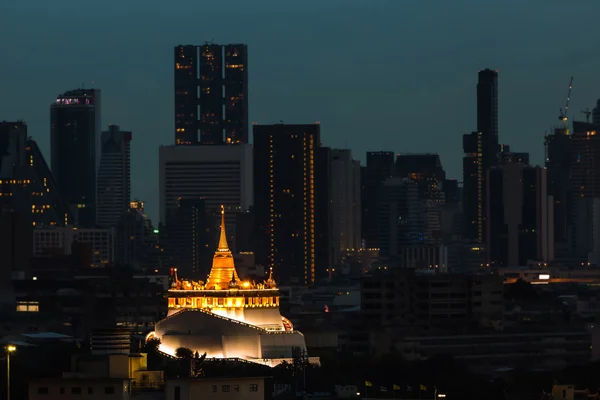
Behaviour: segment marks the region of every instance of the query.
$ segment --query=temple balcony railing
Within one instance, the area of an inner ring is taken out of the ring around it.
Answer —
[[[191,312],[199,312],[217,318],[231,322],[256,330],[264,334],[300,334],[301,336],[305,336],[301,332],[293,330],[294,331],[284,331],[286,330],[278,331],[269,331],[263,328],[250,324],[237,320],[222,316],[206,310],[189,308],[184,308],[179,311],[172,314],[167,317],[159,322],[163,322],[175,317],[186,311]]]

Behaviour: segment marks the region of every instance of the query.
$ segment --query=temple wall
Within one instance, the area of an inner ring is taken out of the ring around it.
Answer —
[[[155,327],[156,336],[161,337],[168,334],[207,335],[212,335],[221,336],[226,334],[233,335],[251,335],[260,333],[260,329],[255,328],[242,324],[204,312],[195,310],[185,310],[172,315],[158,322]]]
[[[298,332],[291,333],[271,334],[262,335],[260,336],[262,352],[262,358],[272,359],[273,358],[291,358],[293,355],[291,350],[295,347],[299,347],[302,351],[306,351],[306,347],[303,335]]]
[[[276,326],[283,331],[283,327],[282,318],[279,309],[273,308],[256,308],[254,309],[246,309],[244,313],[244,321],[249,324],[261,327],[270,326]]]
[[[279,332],[268,333],[258,328],[220,317],[214,314],[195,310],[185,310],[170,316],[158,322],[155,327],[155,334],[161,341],[161,351],[173,355],[178,347],[185,347],[201,354],[205,352],[209,358],[277,359],[289,358],[293,356],[292,349],[297,346],[302,350],[306,350],[304,336],[298,332]],[[277,320],[282,327],[279,310],[273,309],[247,310],[256,324],[274,324]]]
[[[245,336],[223,336],[222,338],[223,356],[227,358],[262,358],[260,335],[256,334],[257,335]]]
[[[199,354],[207,353],[207,357],[212,358],[219,358],[224,357],[223,351],[222,340],[221,336],[197,335],[188,335],[174,334],[172,335],[168,335],[160,336],[161,341],[160,350],[168,354],[174,355],[177,348],[183,347],[188,348],[195,352],[198,351]]]

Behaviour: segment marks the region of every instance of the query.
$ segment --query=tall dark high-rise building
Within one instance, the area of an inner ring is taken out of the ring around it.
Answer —
[[[329,166],[331,175],[329,181],[330,203],[331,239],[332,259],[334,264],[339,263],[346,252],[361,248],[361,231],[360,227],[361,205],[360,162],[352,159],[351,149],[331,149],[330,154]]]
[[[371,248],[380,247],[379,240],[379,234],[377,228],[377,207],[380,185],[387,179],[394,175],[394,152],[388,151],[380,151],[378,152],[367,152],[366,159],[366,166],[361,174],[362,198],[362,224],[363,238],[366,242],[367,246]]]
[[[328,235],[322,231],[328,227],[320,226],[319,221],[324,220],[321,213],[326,212],[328,205],[327,192],[319,192],[318,187],[328,187],[320,181],[318,166],[323,160],[328,165],[326,158],[317,155],[320,145],[320,125],[254,125],[254,209],[257,232],[256,262],[272,268],[282,283],[297,283],[309,285],[314,283],[320,270],[326,270],[328,260],[320,260],[318,255],[328,253],[320,250],[318,246],[328,246],[327,241],[317,239],[321,236],[327,239]]]
[[[518,161],[507,160],[505,164],[490,168],[487,172],[487,210],[486,239],[487,263],[496,267],[511,267],[527,265],[527,261],[551,261],[554,257],[554,246],[552,220],[552,212],[553,200],[547,193],[547,180],[545,168],[530,166]]]
[[[101,111],[101,92],[97,89],[77,89],[60,94],[51,106],[51,169],[61,194],[66,202],[77,211],[77,224],[84,226],[91,226],[95,225],[96,209],[96,175],[100,135]]]
[[[585,122],[573,121],[573,132],[570,136],[570,147],[565,148],[570,151],[570,168],[568,178],[568,206],[569,256],[583,260],[586,260],[591,252],[600,252],[600,235],[598,228],[600,217],[600,125]],[[565,149],[560,149],[556,151],[565,151]]]
[[[596,107],[593,108],[592,113],[592,122],[595,124],[599,124],[600,126],[600,99],[598,99],[597,102]]]
[[[477,131],[463,136],[463,149],[464,153],[463,166],[463,180],[464,184],[463,201],[465,228],[464,232],[467,239],[477,243],[483,243],[485,234],[486,182],[486,171],[497,163],[497,155],[500,150],[498,138],[498,72],[488,69],[479,71],[477,89]]]
[[[121,131],[118,125],[109,125],[109,130],[101,133],[101,151],[100,162],[97,177],[97,215],[96,220],[98,225],[102,227],[115,227],[124,213],[128,211],[130,204],[131,185],[130,172],[130,143],[132,139],[132,133],[127,131]]]
[[[479,71],[478,75],[477,94],[477,131],[482,133],[483,137],[493,137],[498,138],[498,72],[494,70],[487,69]]]
[[[419,199],[419,191],[418,184],[412,180],[404,178],[394,177],[383,181],[378,189],[379,194],[377,200],[377,218],[376,222],[380,255],[384,257],[397,257],[403,247],[423,244],[424,223],[422,209]]]
[[[176,46],[174,50],[175,118],[175,145],[204,145],[230,143],[248,143],[248,71],[247,44],[230,44],[226,45],[206,44],[201,46],[189,45]]]
[[[212,242],[216,236],[213,231],[215,219],[207,213],[204,198],[187,198],[179,200],[177,209],[170,210],[169,222],[166,226],[166,238],[164,242],[168,253],[172,255],[173,265],[179,269],[181,276],[205,280],[209,275],[210,257],[215,247]]]
[[[130,201],[129,209],[121,215],[116,225],[115,256],[115,264],[132,266],[138,268],[147,266],[151,261],[152,254],[158,245],[153,237],[152,226],[151,222],[144,212],[144,205],[143,201],[137,200]],[[154,267],[157,264],[152,263]]]
[[[30,268],[30,259],[32,255],[33,247],[33,236],[30,215],[26,213],[15,212],[11,210],[4,209],[0,203],[0,310],[11,312],[15,311],[14,294],[12,285],[14,277],[26,278]]]
[[[27,136],[27,126],[24,122],[0,122],[0,207],[31,216],[31,225],[38,227],[49,226],[59,226],[71,223],[73,219],[68,206],[61,196],[48,166],[36,142]]]
[[[481,133],[477,132],[472,132],[471,134],[463,135],[463,149],[464,153],[463,162],[463,202],[464,224],[464,237],[478,243],[482,243],[484,238],[483,220],[484,216],[484,212],[483,205],[485,193],[484,178],[483,147],[483,137]]]
[[[553,197],[553,222],[556,257],[564,257],[568,256],[569,250],[569,204],[571,200],[569,196],[570,186],[570,173],[572,164],[577,161],[573,159],[572,148],[572,138],[564,128],[554,129],[552,134],[545,136],[545,164],[547,171],[547,185],[548,195]]]
[[[397,177],[404,178],[408,178],[416,182],[419,188],[419,197],[422,199],[433,200],[437,202],[444,202],[442,187],[446,176],[440,159],[439,154],[423,153],[425,154],[397,154],[396,159],[395,168]]]

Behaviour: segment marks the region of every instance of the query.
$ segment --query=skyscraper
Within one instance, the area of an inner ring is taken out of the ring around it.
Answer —
[[[287,283],[313,284],[322,265],[318,265],[317,253],[321,253],[317,247],[323,244],[316,241],[318,229],[322,234],[327,227],[318,227],[318,214],[328,207],[327,193],[317,192],[317,164],[317,151],[320,146],[320,125],[254,125],[254,210],[257,228],[256,262],[273,268],[280,282]]]
[[[487,172],[487,224],[486,229],[487,263],[493,266],[513,267],[527,265],[528,260],[548,262],[554,258],[552,217],[553,213],[553,199],[547,195],[547,180],[545,168],[530,166],[518,161],[508,161],[503,165],[490,168]]]
[[[68,207],[61,196],[48,166],[36,142],[27,138],[27,126],[23,121],[17,122],[0,122],[0,206],[27,215],[31,216],[31,225],[39,227],[44,226],[59,226],[71,223],[72,217]]]
[[[440,159],[439,154],[425,153],[420,154],[398,154],[396,157],[395,167],[396,177],[408,178],[416,182],[419,187],[419,195],[422,200],[431,200],[442,203],[444,202],[444,192],[442,191],[443,185],[446,175]]]
[[[499,151],[498,130],[498,72],[489,69],[479,70],[477,89],[477,131],[463,136],[463,150],[465,154],[463,161],[463,180],[464,184],[463,203],[463,209],[465,217],[465,234],[466,238],[476,243],[483,243],[485,235],[486,171],[497,163],[497,155]]]
[[[367,152],[366,157],[366,167],[361,175],[362,183],[362,214],[361,218],[362,222],[363,239],[365,239],[367,246],[371,248],[380,247],[379,238],[379,234],[377,230],[377,222],[378,218],[377,211],[377,207],[380,185],[387,179],[394,175],[394,152],[388,151],[381,151],[377,152]]]
[[[592,122],[595,124],[599,124],[600,126],[600,99],[598,99],[597,102],[596,107],[593,108],[592,113]]]
[[[477,98],[477,131],[482,133],[483,137],[495,137],[497,144],[498,132],[498,72],[494,70],[487,69],[478,71]]]
[[[70,91],[58,96],[55,103],[51,105],[51,169],[61,194],[65,200],[73,209],[77,210],[77,223],[82,226],[94,226],[96,214],[96,175],[100,135],[101,111],[101,95],[99,89],[78,89]]]
[[[376,224],[381,257],[397,257],[401,252],[402,248],[409,246],[422,245],[424,238],[424,221],[417,183],[409,179],[396,177],[386,179],[379,187],[376,206],[377,210],[377,217]]]
[[[130,143],[132,139],[132,132],[121,131],[118,125],[109,125],[108,131],[101,132],[101,150],[100,161],[97,178],[97,224],[102,227],[115,227],[124,213],[129,209],[130,203],[131,188],[130,175]]]
[[[360,223],[361,205],[360,174],[360,162],[352,159],[351,149],[332,149],[330,153],[330,199],[331,243],[334,263],[338,263],[346,249],[359,249],[361,244],[361,227]]]
[[[573,132],[570,136],[570,148],[566,146],[562,151],[571,150],[571,163],[568,176],[569,192],[568,206],[569,242],[569,255],[582,260],[586,260],[592,251],[600,251],[599,246],[595,244],[596,237],[600,237],[599,229],[600,225],[596,226],[600,214],[600,208],[598,204],[600,197],[600,125],[585,122],[573,121]]]
[[[221,205],[225,205],[226,213],[227,232],[231,234],[235,233],[235,219],[237,211],[245,211],[249,209],[253,202],[252,167],[252,146],[248,144],[241,144],[236,146],[226,145],[204,146],[160,146],[159,151],[159,193],[160,221],[169,226],[172,214],[180,208],[179,203],[181,199],[204,199],[204,206],[208,214],[220,213]],[[235,247],[235,238],[232,236],[227,239]]]
[[[172,255],[173,264],[177,267],[181,276],[198,278],[204,280],[208,278],[211,254],[214,247],[214,228],[214,222],[212,217],[207,214],[205,206],[205,200],[200,198],[187,198],[178,200],[178,207],[171,213],[169,221],[165,228],[167,237],[165,244],[167,252]]]
[[[225,45],[205,44],[201,46],[189,45],[176,46],[174,50],[175,122],[175,145],[203,145],[248,143],[248,81],[247,44],[231,44]]]

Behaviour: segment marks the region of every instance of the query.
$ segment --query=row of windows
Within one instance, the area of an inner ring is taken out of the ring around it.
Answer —
[[[82,394],[83,392],[82,387],[70,387],[70,394]],[[115,387],[111,386],[107,386],[103,389],[104,394],[113,394],[116,392]],[[47,387],[38,387],[38,394],[49,394],[51,390]],[[87,387],[87,394],[94,394],[94,388],[92,387]],[[66,394],[66,389],[62,386],[59,391],[60,394]]]
[[[258,392],[258,384],[250,384],[249,387],[249,391],[252,392]],[[229,392],[231,391],[231,387],[232,385],[222,385],[221,388],[221,392]],[[235,384],[237,385],[233,385],[233,393],[234,392],[239,392],[240,390],[240,385]],[[212,392],[216,393],[217,391],[218,393],[218,385],[212,385]]]

